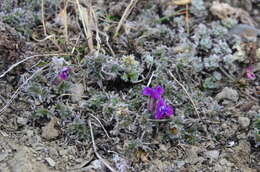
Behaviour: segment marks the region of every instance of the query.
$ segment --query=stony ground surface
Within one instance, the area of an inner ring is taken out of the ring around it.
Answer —
[[[39,18],[41,14],[39,1],[35,1],[36,5],[32,8],[27,4],[14,0],[9,3],[0,4],[0,14],[4,20],[0,22],[0,75],[7,71],[10,66],[32,55],[46,53],[61,53],[75,51],[72,56],[53,55],[33,58],[17,66],[0,79],[0,107],[8,106],[0,115],[0,172],[54,172],[59,171],[80,172],[109,171],[107,164],[117,171],[187,172],[192,171],[206,171],[227,172],[231,171],[252,172],[260,171],[260,140],[254,132],[259,132],[256,124],[260,117],[259,93],[260,89],[259,60],[249,60],[251,55],[246,54],[247,60],[242,60],[225,68],[225,61],[222,61],[216,66],[206,62],[211,54],[210,49],[225,51],[226,55],[233,55],[241,51],[234,49],[226,50],[234,44],[227,41],[226,47],[215,47],[220,44],[213,41],[225,41],[223,37],[219,38],[211,31],[212,47],[207,47],[208,42],[199,44],[200,48],[188,47],[183,43],[196,42],[196,33],[206,28],[199,23],[204,23],[210,31],[215,26],[229,25],[210,13],[211,1],[204,1],[205,9],[196,11],[195,7],[191,7],[190,22],[191,35],[185,34],[185,17],[176,18],[171,12],[180,10],[167,0],[147,2],[139,1],[120,32],[123,36],[110,42],[114,52],[119,58],[115,58],[106,41],[106,34],[112,37],[118,22],[129,2],[105,1],[93,2],[99,7],[96,13],[106,11],[109,15],[101,20],[101,55],[97,57],[93,55],[85,42],[82,26],[73,16],[76,12],[72,4],[68,9],[71,16],[69,37],[71,42],[64,44],[65,38],[39,41],[45,35]],[[175,109],[175,114],[169,119],[157,121],[151,118],[146,109],[146,97],[141,96],[142,90],[151,78],[153,87],[159,84],[164,86],[167,100]],[[51,33],[62,36],[62,14],[60,9],[65,5],[46,0],[46,21]],[[63,57],[72,67],[70,78],[56,87],[49,82],[55,73],[55,67],[52,63],[54,57],[58,58]],[[235,8],[241,8],[247,12],[258,25],[260,1],[231,1],[227,2]],[[197,115],[186,93],[180,85],[163,70],[172,71],[187,89],[198,108]],[[256,79],[248,81],[243,72],[248,63],[253,63],[255,70]],[[132,54],[139,60],[129,60],[136,66],[125,69],[124,62],[119,59]],[[53,65],[48,66],[21,88],[19,87],[38,69],[49,63]],[[205,63],[203,69],[199,70],[190,67],[186,60],[192,63],[199,61],[199,64]],[[112,65],[123,68],[115,74]],[[221,79],[211,82],[211,76],[220,76]],[[154,64],[149,66],[150,58],[154,58]],[[99,47],[96,39],[92,44]],[[195,62],[188,58],[194,56]],[[197,57],[203,57],[201,62]],[[8,104],[13,95],[13,101]],[[7,9],[11,5],[13,10]]]

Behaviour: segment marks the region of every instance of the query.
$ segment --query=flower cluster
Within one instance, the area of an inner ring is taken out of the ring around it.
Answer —
[[[148,104],[148,108],[149,112],[153,113],[155,119],[160,119],[168,117],[172,115],[173,115],[174,112],[172,107],[167,105],[165,101],[162,97],[163,92],[164,94],[164,89],[160,86],[159,85],[154,88],[146,87],[143,90],[143,95],[148,96],[149,96]]]

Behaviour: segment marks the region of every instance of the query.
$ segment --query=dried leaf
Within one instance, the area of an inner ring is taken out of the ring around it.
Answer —
[[[144,163],[148,163],[150,161],[148,160],[149,154],[148,153],[141,149],[138,149],[137,151],[136,149],[135,156],[138,162],[139,161],[140,161]]]

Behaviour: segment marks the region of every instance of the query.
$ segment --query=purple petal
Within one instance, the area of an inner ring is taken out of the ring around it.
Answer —
[[[164,93],[164,91],[162,87],[158,86],[157,87],[153,89],[153,93],[152,93],[151,97],[155,99],[160,99],[162,94]]]
[[[166,105],[164,99],[162,98],[158,101],[157,105],[157,109],[160,109],[161,107]]]
[[[69,67],[65,67],[61,69],[58,75],[61,80],[66,80],[68,77],[68,73],[69,73],[71,69]]]
[[[172,107],[167,105],[166,104],[164,99],[162,97],[157,103],[157,107],[155,115],[155,119],[160,119],[166,117],[171,117],[169,116],[173,115],[174,112]]]
[[[252,73],[253,71],[253,66],[251,65],[249,65],[246,70],[248,73]]]
[[[165,110],[166,117],[167,115],[168,117],[174,114],[172,113],[174,112],[172,107],[167,105],[166,109]]]
[[[247,73],[247,78],[251,80],[255,79],[255,75],[252,73]]]
[[[249,65],[246,70],[246,74],[247,78],[251,80],[255,79],[255,74],[253,72],[253,66],[251,65]]]
[[[156,92],[161,95],[164,93],[164,89],[160,86],[158,85],[155,89]]]
[[[162,111],[161,111],[157,109],[156,113],[155,114],[155,119],[160,119],[164,116],[163,115]]]
[[[148,87],[145,87],[143,90],[143,95],[150,96],[152,95],[153,89]]]
[[[163,98],[162,98],[157,102],[157,106],[155,115],[155,119],[161,119],[162,118],[164,114],[164,110],[163,110],[165,106],[165,103]]]

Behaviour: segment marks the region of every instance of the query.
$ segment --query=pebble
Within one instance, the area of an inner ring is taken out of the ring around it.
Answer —
[[[227,99],[228,100],[232,100],[230,101],[236,102],[239,98],[238,92],[235,90],[231,88],[227,87],[225,87],[221,92],[216,95],[216,98],[218,101]]]
[[[56,163],[54,160],[49,157],[45,158],[46,162],[52,167],[54,167]]]
[[[220,154],[218,150],[213,150],[205,152],[205,154],[208,158],[216,160],[219,158],[219,154]]]
[[[250,119],[246,117],[240,117],[239,116],[238,121],[240,125],[243,129],[247,128],[250,124]]]
[[[23,126],[27,124],[28,120],[27,118],[19,117],[17,119],[17,123]]]
[[[0,162],[4,160],[8,155],[8,153],[6,152],[0,152]]]
[[[53,118],[46,126],[42,128],[42,137],[48,140],[51,140],[57,138],[60,134],[59,130],[56,129],[55,126],[58,120],[55,118]]]

